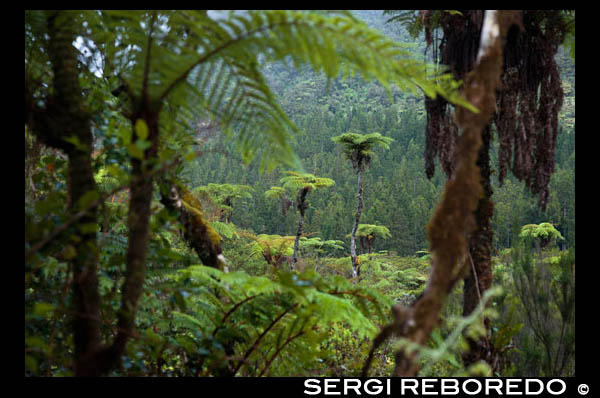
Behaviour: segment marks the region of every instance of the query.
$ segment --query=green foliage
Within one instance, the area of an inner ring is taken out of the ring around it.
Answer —
[[[239,237],[235,225],[228,223],[217,221],[213,221],[209,223],[213,229],[222,237],[229,239],[234,239]]]
[[[361,337],[372,336],[376,329],[370,320],[382,307],[375,294],[367,300],[363,299],[364,289],[356,289],[343,279],[324,280],[313,272],[297,273],[277,273],[275,281],[265,277],[254,277],[242,272],[225,273],[203,266],[193,266],[170,277],[177,282],[182,299],[175,300],[176,309],[172,319],[174,330],[171,340],[185,350],[188,364],[185,368],[189,373],[232,375],[276,375],[287,374],[293,368],[297,372],[316,366],[320,353],[319,344],[327,339],[329,328],[339,324]],[[364,301],[361,306],[356,307],[353,300]]]
[[[110,375],[161,376],[228,375],[239,366],[237,375],[358,375],[377,327],[389,321],[388,310],[393,302],[411,303],[423,290],[428,274],[428,258],[403,257],[427,246],[423,227],[438,199],[444,181],[439,175],[430,181],[422,178],[424,113],[420,91],[456,99],[455,82],[438,75],[420,61],[422,47],[397,43],[406,33],[384,25],[378,12],[361,11],[354,13],[369,20],[370,27],[347,12],[263,11],[77,11],[58,23],[72,24],[80,36],[76,43],[82,67],[78,72],[95,139],[93,165],[100,193],[123,187],[98,207],[97,233],[103,342],[114,338],[114,323],[119,308],[126,261],[130,157],[142,158],[149,127],[129,112],[146,93],[153,109],[160,109],[160,149],[152,171],[162,167],[191,180],[210,226],[224,238],[223,247],[231,274],[199,266],[177,271],[199,261],[183,240],[181,225],[158,202],[153,200],[145,283],[136,319],[137,337],[130,339],[120,368]],[[70,261],[79,254],[75,249],[76,233],[69,227],[25,262],[25,375],[73,376],[72,294]],[[496,248],[511,247],[511,227],[551,219],[569,247],[574,245],[574,108],[569,106],[561,118],[565,129],[557,136],[557,171],[553,177],[547,214],[537,210],[521,187],[509,179],[494,189]],[[67,160],[64,155],[41,144],[26,125],[25,250],[68,222]],[[332,258],[345,248],[341,238],[348,232],[355,194],[354,175],[340,156],[333,156],[335,145],[331,137],[343,131],[382,131],[391,138],[369,133],[356,138],[370,138],[374,146],[363,151],[372,164],[364,184],[364,196],[370,204],[363,217],[368,223],[388,226],[388,238],[375,243],[372,258],[361,256],[362,282],[350,284],[351,264],[348,257]],[[508,259],[497,265],[493,275],[506,291],[493,302],[502,315],[491,336],[496,350],[506,349],[516,374],[538,375],[546,365],[545,355],[514,286],[515,272]],[[573,346],[572,313],[574,259],[556,251],[545,259],[548,271],[538,281],[550,306],[549,329],[555,339],[559,319],[566,319],[564,347]],[[25,14],[25,68],[33,99],[41,103],[51,98],[53,73],[46,49],[47,13],[28,9]],[[455,293],[445,313],[443,326],[436,332],[424,359],[428,375],[459,374],[460,341],[448,339],[459,322],[460,303]],[[283,207],[302,187],[314,191],[306,217],[306,230],[320,237],[300,237],[304,274],[295,274],[276,271],[292,253],[294,217],[281,218],[268,203],[269,198],[281,200]],[[379,351],[372,367],[374,375],[389,376],[394,362],[391,343]],[[571,73],[565,103],[574,105],[574,67],[561,58],[561,73]],[[258,173],[281,164],[301,171],[300,162],[313,176],[301,184],[307,173]],[[218,221],[221,210],[233,219]],[[372,157],[378,146],[390,150]],[[236,153],[250,166],[242,168]],[[318,190],[334,180],[331,190]],[[371,27],[393,34],[391,39]],[[184,160],[171,168],[173,159]]]
[[[306,237],[301,237],[299,242],[299,246],[301,250],[305,253],[310,252],[314,253],[318,256],[324,252],[342,250],[344,249],[344,242],[339,240],[323,240],[319,237],[308,238]]]
[[[432,339],[429,347],[424,347],[402,338],[398,339],[395,350],[403,350],[407,352],[416,352],[418,357],[424,364],[419,374],[421,376],[481,376],[487,377],[491,376],[491,369],[488,363],[482,362],[475,364],[471,368],[464,369],[460,362],[460,353],[469,349],[464,336],[476,339],[485,336],[486,330],[483,324],[484,318],[494,318],[498,316],[497,312],[491,308],[486,308],[486,303],[501,293],[501,289],[496,287],[485,292],[476,310],[466,317],[460,317],[448,320],[450,332],[444,337],[439,329],[432,334]]]
[[[333,186],[336,182],[329,178],[317,177],[309,173],[302,173],[287,171],[288,176],[284,177],[280,180],[282,187],[296,193],[303,190],[310,191]]]
[[[544,222],[538,225],[534,224],[529,224],[522,227],[519,237],[525,239],[535,239],[540,242],[542,247],[546,247],[552,242],[559,240],[564,240],[563,236],[554,227],[551,223]]]
[[[231,184],[217,184],[211,183],[207,185],[195,188],[192,192],[205,197],[201,201],[206,202],[210,202],[218,204],[220,213],[219,217],[219,221],[224,221],[231,222],[234,202],[247,201],[252,199],[252,194],[253,190],[249,185]]]
[[[365,166],[368,166],[374,153],[373,149],[378,146],[389,149],[389,144],[394,140],[391,138],[385,137],[378,133],[363,134],[348,132],[330,139],[333,141],[341,145],[343,149],[345,156],[351,161],[354,168],[363,170]]]
[[[546,259],[542,256],[537,258],[525,244],[515,246],[513,253],[515,288],[526,315],[527,330],[524,330],[521,337],[524,341],[523,354],[539,359],[538,363],[526,361],[518,365],[522,368],[521,372],[531,372],[533,367],[538,372],[548,375],[567,375],[573,373],[574,345],[574,321],[575,315],[574,308],[575,300],[575,257],[573,249],[561,253],[559,261],[552,263],[551,259]]]
[[[276,200],[280,199],[284,196],[286,192],[285,188],[277,186],[274,186],[267,190],[264,195],[268,198],[271,199],[276,199]]]
[[[357,236],[363,236],[372,239],[376,237],[380,238],[385,239],[391,236],[390,232],[388,228],[384,226],[375,225],[371,224],[359,224],[357,231]]]
[[[361,256],[361,275],[365,281],[364,283],[370,283],[380,292],[389,297],[393,297],[397,301],[407,305],[413,302],[416,297],[421,294],[427,281],[428,263],[414,257],[401,258],[384,254],[375,254],[371,256]]]
[[[295,236],[285,236],[261,234],[257,236],[246,234],[255,241],[249,246],[251,247],[250,256],[262,256],[272,265],[279,266],[284,256],[291,256],[293,251],[292,248]]]
[[[207,185],[195,188],[194,191],[199,192],[207,192],[215,197],[218,201],[223,202],[229,201],[237,199],[245,199],[247,200],[252,199],[253,188],[247,185],[233,184],[217,184],[211,183]]]
[[[198,11],[120,11],[86,12],[92,40],[102,44],[102,50],[111,62],[105,65],[104,75],[117,76],[133,99],[148,95],[152,104],[166,100],[172,106],[180,107],[180,120],[189,122],[192,115],[205,114],[217,121],[227,136],[234,139],[244,159],[249,162],[258,152],[269,154],[261,159],[261,165],[269,168],[279,163],[294,166],[299,165],[290,145],[290,133],[298,130],[278,105],[261,72],[261,62],[291,58],[296,68],[306,64],[330,78],[352,75],[359,70],[366,79],[376,79],[387,88],[392,84],[404,89],[420,89],[430,96],[443,95],[454,101],[462,102],[456,91],[456,85],[448,75],[435,75],[421,62],[411,57],[407,49],[344,12],[333,14],[284,10],[262,10],[214,12]],[[128,49],[122,49],[121,43],[127,43]]]

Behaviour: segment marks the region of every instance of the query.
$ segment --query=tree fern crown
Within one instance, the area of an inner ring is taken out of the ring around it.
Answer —
[[[379,133],[361,134],[350,132],[331,138],[332,141],[340,144],[346,157],[351,161],[354,168],[357,169],[364,170],[365,166],[368,166],[374,153],[373,149],[379,146],[389,150],[390,143],[395,140],[391,138],[383,136]]]

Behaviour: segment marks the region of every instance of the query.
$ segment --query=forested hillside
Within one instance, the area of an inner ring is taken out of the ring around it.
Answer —
[[[350,131],[365,133],[377,132],[394,139],[389,151],[378,152],[364,178],[365,210],[361,219],[364,223],[384,225],[390,229],[392,237],[375,243],[375,250],[391,250],[405,257],[427,248],[425,226],[440,198],[445,178],[439,167],[431,181],[426,177],[424,160],[426,115],[422,95],[392,89],[391,99],[377,82],[367,82],[359,77],[331,81],[307,68],[299,71],[290,65],[277,64],[265,66],[266,77],[285,111],[301,130],[293,147],[307,172],[334,179],[337,183],[332,189],[314,193],[307,215],[305,231],[325,239],[344,239],[351,229],[355,204],[355,177],[351,166],[343,157],[340,150],[329,138]],[[557,56],[565,94],[565,103],[560,115],[561,127],[556,148],[556,170],[551,180],[549,205],[545,212],[541,211],[533,196],[511,175],[500,188],[497,178],[493,180],[495,210],[493,220],[495,252],[510,247],[514,229],[526,224],[550,222],[566,237],[562,247],[575,246],[575,169],[574,63],[562,49]],[[235,225],[260,233],[293,234],[297,215],[291,211],[285,216],[281,215],[279,206],[261,195],[283,176],[281,170],[261,175],[256,164],[246,168],[231,147],[215,139],[206,143],[220,150],[227,148],[228,157],[221,152],[208,153],[192,163],[184,174],[194,186],[217,182],[250,185],[255,193],[251,199],[240,201],[232,220]],[[399,23],[385,24],[389,17],[378,11],[356,11],[357,16],[394,39],[407,44],[418,54],[424,54],[424,39],[414,40]],[[497,140],[493,140],[491,152],[495,170],[497,161]]]
[[[404,376],[574,376],[575,370],[575,12],[567,10],[458,10],[318,11],[268,10],[225,11],[25,10],[25,376]]]

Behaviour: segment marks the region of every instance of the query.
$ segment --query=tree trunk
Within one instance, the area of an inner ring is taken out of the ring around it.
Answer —
[[[25,110],[31,112],[29,120],[33,120],[33,131],[47,145],[64,151],[68,157],[67,176],[68,182],[68,206],[71,213],[79,212],[80,199],[92,192],[98,193],[94,178],[91,156],[93,148],[93,140],[88,112],[86,108],[79,83],[76,51],[72,44],[76,36],[75,23],[65,23],[64,19],[72,17],[65,11],[48,11],[47,16],[48,38],[48,55],[53,69],[53,97],[47,99],[45,109],[38,108],[31,104]],[[73,291],[73,336],[76,374],[78,374],[82,359],[99,348],[101,343],[100,326],[100,301],[97,270],[98,252],[95,229],[89,227],[97,223],[97,207],[92,207],[86,214],[73,224],[78,239],[74,239],[69,243],[75,248],[76,256],[70,260],[73,273],[72,293]],[[78,142],[78,146],[64,140],[74,137]],[[26,88],[26,94],[31,91]]]
[[[148,164],[157,156],[159,131],[158,122],[158,111],[143,110],[139,115],[139,119],[143,119],[146,123],[148,128],[148,139],[152,144],[144,153],[144,160],[131,158],[132,174],[130,189],[130,195],[128,219],[128,247],[126,259],[127,263],[124,282],[122,288],[122,299],[121,308],[118,315],[118,327],[119,331],[114,343],[119,361],[124,350],[126,342],[134,330],[134,322],[137,304],[142,292],[145,275],[147,251],[149,238],[149,220],[151,212],[151,204],[153,189],[153,178],[147,175]],[[135,125],[138,118],[133,117],[131,126],[135,129]],[[138,137],[134,131],[133,136]]]
[[[171,213],[178,215],[178,219],[184,228],[184,238],[190,247],[193,248],[202,263],[207,266],[219,269],[224,269],[226,262],[224,256],[222,255],[221,238],[205,220],[202,211],[200,203],[194,198],[186,188],[165,177],[161,178],[160,201]]]
[[[233,205],[231,201],[231,199],[227,198],[226,203],[230,208],[230,210],[228,214],[226,222],[227,221],[228,223],[232,223],[233,213]]]
[[[297,257],[298,255],[299,241],[302,234],[305,212],[305,211],[308,206],[306,202],[306,197],[308,193],[308,189],[304,188],[299,192],[298,197],[298,203],[297,207],[300,213],[297,232],[296,237],[294,244],[293,254],[292,258],[291,269],[294,270],[296,269]]]
[[[126,257],[126,269],[124,275],[125,279],[121,288],[121,305],[117,317],[117,334],[111,344],[88,354],[83,360],[77,370],[77,376],[100,376],[106,374],[119,365],[128,341],[135,333],[135,318],[138,302],[143,290],[145,275],[147,251],[149,236],[149,222],[153,189],[153,178],[147,174],[148,164],[157,156],[159,131],[158,124],[158,111],[150,111],[146,105],[142,105],[142,109],[136,116],[131,118],[134,140],[137,139],[134,126],[138,119],[144,120],[148,128],[148,139],[151,143],[150,147],[144,151],[144,159],[131,158],[132,174],[130,186],[130,197],[128,213],[128,247]]]
[[[516,22],[518,14],[512,11],[486,10],[484,19],[478,56],[473,70],[466,75],[464,87],[466,97],[480,112],[474,113],[458,106],[455,117],[463,132],[458,141],[454,179],[447,181],[441,202],[436,209],[427,227],[432,255],[431,273],[423,294],[411,307],[407,308],[398,305],[394,307],[394,322],[387,330],[392,326],[393,334],[401,336],[416,344],[425,345],[434,329],[439,324],[439,314],[443,307],[445,299],[462,275],[464,262],[468,252],[468,239],[476,227],[474,214],[478,206],[479,198],[483,195],[478,168],[476,164],[482,141],[482,132],[488,124],[495,109],[495,91],[498,86],[502,70],[502,46],[509,27]],[[395,355],[394,376],[413,377],[418,374],[420,367],[416,351],[408,352],[401,348]]]
[[[480,172],[480,180],[484,194],[480,197],[475,215],[477,228],[473,231],[469,241],[470,256],[467,260],[466,268],[468,273],[464,280],[463,316],[468,316],[476,309],[485,291],[491,287],[493,278],[492,274],[491,253],[493,238],[493,233],[491,222],[494,207],[491,198],[493,192],[491,187],[490,174],[489,146],[491,133],[489,124],[484,130],[482,136],[482,144],[477,162]],[[489,340],[484,337],[478,341],[468,339],[470,350],[463,355],[463,361],[466,367],[481,360],[487,360],[490,353]],[[490,325],[489,319],[485,318],[484,323],[487,331]]]
[[[291,267],[292,270],[295,270],[298,258],[299,241],[302,234],[303,225],[304,221],[304,212],[301,212],[300,215],[299,219],[297,232],[296,237],[294,244],[292,260]]]
[[[351,246],[350,246],[352,265],[352,275],[354,282],[358,278],[360,274],[360,270],[357,262],[356,247],[356,231],[357,231],[361,214],[363,205],[362,198],[362,175],[361,164],[358,164],[357,171],[357,186],[358,184],[357,193],[357,209],[351,235]]]

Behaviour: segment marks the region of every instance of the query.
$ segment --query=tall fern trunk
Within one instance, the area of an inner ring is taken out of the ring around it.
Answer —
[[[305,211],[308,206],[306,202],[306,197],[308,193],[308,189],[304,188],[299,192],[298,197],[298,203],[297,207],[300,213],[297,232],[296,237],[294,244],[293,254],[292,258],[291,269],[295,271],[298,258],[299,241],[301,237],[303,228],[304,221]]]
[[[475,215],[477,227],[472,234],[469,241],[470,256],[467,260],[466,268],[468,273],[464,280],[463,295],[463,316],[468,316],[476,309],[483,295],[492,285],[492,273],[491,254],[493,239],[493,233],[491,222],[494,207],[491,198],[493,192],[491,187],[489,146],[490,140],[490,124],[482,132],[482,145],[478,157],[477,163],[480,173],[480,182],[483,188],[483,195],[480,197]],[[473,364],[481,360],[486,360],[490,351],[489,342],[485,336],[479,340],[468,339],[470,350],[463,355],[463,360],[466,366]],[[490,323],[487,317],[484,321],[486,329],[489,329]]]
[[[68,182],[69,211],[74,213],[79,211],[80,200],[86,195],[98,191],[95,183],[91,158],[93,143],[89,115],[82,96],[78,78],[76,51],[72,44],[76,36],[75,23],[64,23],[65,11],[48,12],[48,55],[52,64],[54,93],[48,103],[47,108],[34,116],[36,132],[46,144],[64,151],[68,157],[67,175]],[[98,252],[95,229],[88,227],[97,223],[97,209],[93,207],[73,225],[78,237],[69,242],[75,248],[76,256],[70,261],[73,272],[72,294],[73,320],[73,336],[76,372],[77,375],[84,358],[99,348],[101,343],[100,328],[100,301],[97,270]],[[64,139],[74,137],[79,141],[79,145],[68,144]]]
[[[292,270],[295,270],[298,258],[299,241],[302,234],[303,225],[304,221],[304,212],[301,212],[300,215],[299,219],[297,232],[296,237],[294,244],[292,260],[291,267]]]
[[[356,252],[356,234],[358,227],[363,205],[362,198],[362,173],[361,166],[359,163],[357,170],[357,186],[358,184],[357,193],[357,210],[351,235],[351,244],[350,251],[351,249],[352,270],[353,274],[352,275],[355,281],[360,276],[360,270],[358,264]]]

